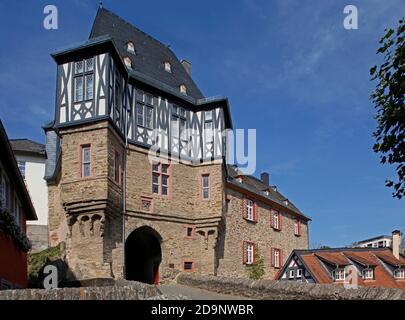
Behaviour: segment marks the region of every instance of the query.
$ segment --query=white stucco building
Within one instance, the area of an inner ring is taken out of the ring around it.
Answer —
[[[45,149],[45,145],[33,141],[28,139],[11,139],[10,143],[12,147],[21,172],[24,179],[32,201],[38,217],[38,221],[31,221],[27,222],[27,233],[33,245],[32,252],[39,251],[48,247],[48,234],[47,230],[48,218],[48,193],[46,181],[44,180],[46,155]]]

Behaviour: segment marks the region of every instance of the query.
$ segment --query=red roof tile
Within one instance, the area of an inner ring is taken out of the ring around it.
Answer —
[[[333,266],[345,266],[350,265],[352,261],[359,263],[360,265],[374,267],[374,280],[365,280],[361,277],[358,278],[358,286],[375,287],[398,288],[405,288],[405,280],[399,280],[394,278],[392,272],[383,264],[386,263],[395,266],[405,267],[405,258],[401,256],[400,259],[396,259],[393,255],[391,250],[387,248],[381,249],[368,249],[370,250],[351,248],[342,248],[344,249],[318,250],[303,250],[299,252],[299,256],[302,261],[316,282],[322,284],[327,284],[334,283],[340,285],[344,282],[333,282],[332,276],[322,263],[321,261],[328,263]]]

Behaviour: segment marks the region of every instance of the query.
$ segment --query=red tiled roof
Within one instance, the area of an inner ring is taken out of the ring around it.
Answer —
[[[315,257],[316,256],[325,262],[326,262],[332,265],[345,266],[352,264],[346,258],[343,254],[342,252],[334,252],[332,253],[315,253]]]
[[[300,250],[296,252],[306,267],[308,272],[312,275],[316,283],[325,284],[333,283],[332,276],[322,263],[325,262],[333,266],[346,266],[352,264],[352,260],[364,266],[374,267],[374,280],[365,280],[359,276],[358,281],[358,285],[362,286],[373,287],[400,288],[405,288],[405,280],[399,280],[394,278],[391,271],[383,264],[386,263],[395,266],[405,267],[405,258],[401,256],[399,259],[395,258],[389,248],[377,249],[370,249],[345,248],[341,249],[321,250]],[[344,282],[336,282],[336,284],[342,285]]]
[[[308,270],[315,279],[317,283],[327,284],[328,283],[332,283],[332,280],[325,268],[324,268],[320,262],[317,257],[316,258],[313,254],[309,254],[307,255],[301,255],[301,258],[308,269]]]
[[[393,266],[399,266],[404,267],[405,265],[405,259],[401,257],[398,260],[397,258],[393,256],[392,252],[390,251],[382,250],[384,251],[378,251],[375,253],[377,257],[384,261],[385,262]]]

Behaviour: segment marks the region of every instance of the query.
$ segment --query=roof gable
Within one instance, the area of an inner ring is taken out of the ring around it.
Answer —
[[[132,69],[154,79],[157,79],[172,88],[179,91],[180,85],[184,84],[187,88],[187,94],[195,99],[200,99],[204,97],[199,89],[178,59],[168,46],[153,38],[113,13],[103,8],[99,8],[91,30],[90,39],[105,35],[109,35],[113,39],[121,58],[128,57],[131,61]],[[133,42],[135,49],[135,54],[128,51],[127,46],[128,42]],[[169,62],[171,66],[171,72],[165,71],[164,62]]]

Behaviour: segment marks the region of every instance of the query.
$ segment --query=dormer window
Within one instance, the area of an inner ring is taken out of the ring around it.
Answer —
[[[180,86],[180,93],[185,94],[186,96],[187,92],[187,87],[183,84],[181,85]]]
[[[395,270],[394,273],[394,278],[397,279],[405,279],[405,269],[397,269],[399,270]]]
[[[128,42],[127,45],[127,51],[132,52],[130,53],[135,54],[135,48],[133,43],[132,42]]]
[[[345,281],[345,270],[343,269],[337,269],[333,271],[333,277],[334,281]]]
[[[374,270],[371,268],[366,268],[368,269],[364,269],[362,273],[364,281],[365,280],[373,280],[374,278]]]
[[[125,64],[128,68],[132,68],[132,63],[130,58],[128,57],[124,57],[124,62]]]
[[[171,64],[169,62],[165,62],[164,65],[165,71],[171,73],[172,72],[171,69]]]

